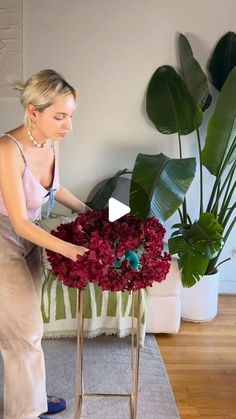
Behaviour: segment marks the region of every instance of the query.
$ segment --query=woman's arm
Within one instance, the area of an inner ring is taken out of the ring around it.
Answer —
[[[56,201],[60,203],[66,207],[77,213],[81,213],[85,212],[89,209],[84,202],[81,201],[75,196],[65,187],[61,185],[55,196]]]
[[[87,249],[81,246],[77,246],[73,244],[64,241],[52,235],[28,220],[23,186],[22,177],[24,169],[24,163],[19,150],[15,143],[7,138],[2,137],[0,143],[0,187],[10,221],[16,233],[20,236],[28,240],[37,245],[61,254],[75,261],[78,255],[82,255]]]

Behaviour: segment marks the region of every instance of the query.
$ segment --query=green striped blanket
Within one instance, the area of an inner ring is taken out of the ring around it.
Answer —
[[[90,283],[84,291],[83,307],[84,317],[84,333],[85,337],[94,337],[101,334],[116,334],[121,337],[131,334],[131,324],[132,320],[131,311],[131,295],[127,292],[116,292],[102,291],[100,287]],[[45,329],[44,338],[74,337],[77,335],[77,289],[66,287],[52,275],[50,271],[46,269],[42,295],[42,301],[41,306]],[[140,344],[143,345],[145,336],[146,320],[146,290],[141,290],[141,327]],[[134,324],[135,330],[137,325],[138,307],[138,296],[136,292],[134,303]]]

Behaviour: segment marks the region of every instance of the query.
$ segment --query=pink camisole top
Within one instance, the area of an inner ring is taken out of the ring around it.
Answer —
[[[41,218],[42,207],[47,203],[47,208],[46,213],[48,217],[54,205],[54,200],[55,194],[59,188],[59,178],[58,165],[54,148],[54,144],[52,141],[52,147],[54,154],[54,172],[52,186],[48,189],[44,188],[37,179],[32,172],[23,153],[22,147],[19,143],[14,137],[9,134],[0,134],[0,136],[6,135],[14,141],[18,146],[25,164],[25,168],[22,177],[27,213],[29,219],[33,220]],[[8,215],[2,195],[0,190],[0,214],[7,216]]]

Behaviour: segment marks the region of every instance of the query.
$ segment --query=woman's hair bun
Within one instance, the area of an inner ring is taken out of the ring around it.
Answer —
[[[12,83],[12,87],[16,90],[23,91],[24,89],[24,83],[23,83],[20,81],[15,81]]]

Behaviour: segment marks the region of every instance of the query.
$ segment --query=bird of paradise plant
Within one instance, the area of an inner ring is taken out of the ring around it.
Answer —
[[[229,32],[220,39],[212,55],[209,66],[212,82],[220,92],[215,108],[207,126],[204,147],[201,147],[200,128],[202,124],[204,111],[210,106],[211,98],[209,91],[207,78],[194,56],[190,45],[187,39],[182,33],[178,36],[181,71],[180,76],[172,66],[163,66],[157,69],[150,81],[147,92],[147,114],[160,133],[167,134],[177,133],[179,148],[179,158],[178,163],[183,171],[185,164],[182,148],[182,136],[196,131],[196,137],[198,149],[199,173],[199,198],[195,201],[199,208],[199,216],[198,220],[192,220],[187,208],[187,200],[184,196],[182,207],[178,207],[180,222],[172,226],[175,230],[168,242],[170,253],[179,255],[179,263],[182,273],[182,281],[184,286],[191,287],[205,274],[216,273],[218,261],[225,243],[236,222],[236,204],[234,195],[236,187],[235,173],[236,169],[236,34]],[[147,210],[165,220],[174,207],[175,195],[181,181],[180,171],[175,169],[176,163],[175,159],[169,159],[164,155],[150,156],[139,154],[136,160],[132,178],[135,183],[141,183],[143,188],[150,191],[145,208],[141,215],[145,216]],[[215,178],[208,202],[204,206],[204,188],[203,165]],[[131,183],[131,206],[139,213],[138,195]],[[185,175],[187,181],[190,168],[194,166],[194,162],[190,159],[187,164],[188,170]],[[150,170],[153,177],[147,175]]]
[[[129,198],[129,203],[132,213],[143,219],[151,215],[165,221],[178,210],[180,222],[172,226],[175,230],[168,242],[170,253],[178,255],[183,285],[187,287],[193,286],[203,275],[216,272],[222,250],[236,222],[235,182],[236,161],[236,33],[228,32],[218,42],[213,52],[208,66],[213,84],[220,92],[205,131],[202,124],[204,113],[211,104],[211,95],[209,90],[207,77],[194,57],[189,41],[182,33],[178,40],[181,69],[180,74],[171,66],[165,65],[158,68],[154,73],[149,83],[146,96],[146,109],[148,117],[162,134],[177,134],[179,149],[179,158],[171,158],[161,153],[156,155],[138,154],[132,172],[125,169],[118,172],[101,186],[89,203],[92,208],[100,209],[104,207],[115,188],[119,177],[132,173]],[[193,221],[188,210],[187,193],[196,173],[197,157],[184,158],[182,137],[196,131],[199,169],[199,198],[195,199],[199,210],[198,218]],[[213,186],[207,203],[205,205],[204,188],[203,165],[214,178]],[[201,146],[201,138],[200,127],[205,136],[204,147]]]

